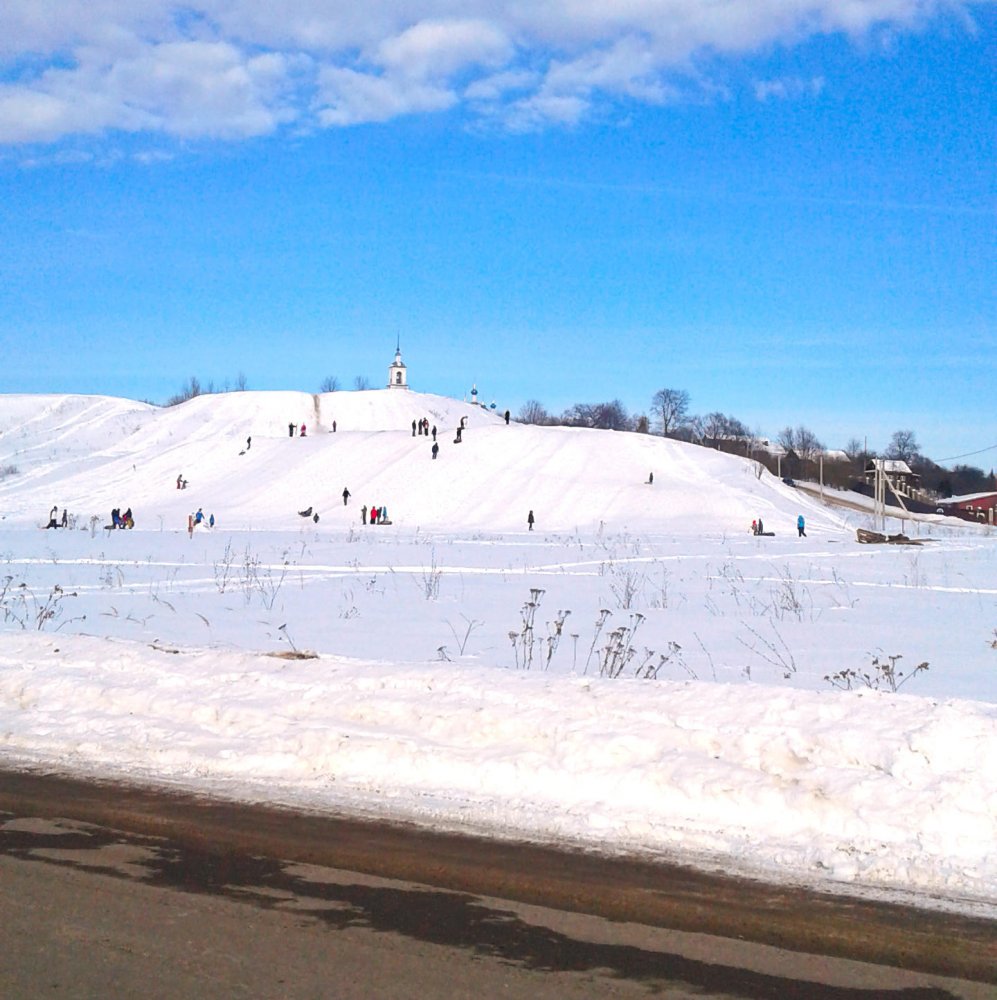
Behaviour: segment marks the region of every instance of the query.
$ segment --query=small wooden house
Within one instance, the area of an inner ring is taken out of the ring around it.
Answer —
[[[867,460],[864,471],[865,480],[869,485],[873,485],[879,472],[882,472],[893,491],[905,496],[910,496],[918,490],[921,477],[911,470],[907,462],[897,459],[889,459],[876,458]]]

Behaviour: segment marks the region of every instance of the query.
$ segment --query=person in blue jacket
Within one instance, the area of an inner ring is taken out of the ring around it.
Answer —
[[[806,537],[805,528],[805,521],[804,517],[801,513],[797,518],[798,537]]]

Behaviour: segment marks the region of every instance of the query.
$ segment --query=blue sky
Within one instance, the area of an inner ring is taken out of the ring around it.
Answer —
[[[894,430],[913,428],[925,454],[941,460],[990,448],[966,460],[989,469],[997,460],[997,86],[997,4],[890,0],[758,0],[752,4],[685,0],[550,0],[529,5],[475,0],[373,0],[362,8],[332,0],[211,0],[178,5],[162,0],[7,0],[0,13],[0,392],[87,392],[163,401],[192,375],[221,387],[243,374],[250,388],[315,390],[331,374],[347,389],[360,374],[381,385],[399,337],[413,388],[461,397],[476,382],[483,398],[514,410],[533,397],[556,413],[574,403],[619,398],[633,412],[646,412],[657,388],[686,389],[695,414],[720,410],[771,437],[788,424],[809,426],[832,448],[856,437],[883,449]]]

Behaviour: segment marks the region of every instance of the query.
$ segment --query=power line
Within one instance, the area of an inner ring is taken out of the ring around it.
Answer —
[[[997,444],[994,444],[985,448],[972,452],[946,458],[939,459],[938,462],[952,461],[977,455],[997,449]]]

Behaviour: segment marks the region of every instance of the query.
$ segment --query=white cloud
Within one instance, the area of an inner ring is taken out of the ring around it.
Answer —
[[[163,132],[182,137],[238,137],[270,133],[280,124],[297,116],[284,99],[296,64],[293,57],[272,53],[249,57],[228,43],[179,41],[135,46],[110,58],[93,46],[80,50],[80,61],[72,69],[51,68],[29,83],[10,85],[0,90],[0,142],[46,142],[68,133],[92,133],[107,130]]]
[[[711,81],[696,79],[703,61],[736,57],[834,32],[859,37],[875,28],[903,32],[946,16],[962,30],[972,30],[971,11],[994,0],[647,0],[371,0],[361,4],[332,0],[120,0],[4,0],[0,13],[0,143],[48,143],[73,134],[97,134],[113,129],[183,136],[237,137],[270,133],[286,124],[339,126],[449,108],[466,99],[470,111],[519,123],[578,122],[594,109],[621,102],[660,103],[677,99],[688,79],[707,92]],[[760,100],[808,93],[777,77],[755,87]]]
[[[626,37],[609,48],[589,51],[573,61],[551,64],[543,88],[553,93],[588,93],[599,91],[624,95],[651,103],[662,103],[672,92],[663,82],[654,54],[643,40]]]
[[[541,78],[539,74],[526,70],[509,70],[479,78],[467,86],[464,91],[464,97],[472,101],[496,101],[514,91],[521,91],[534,88]]]
[[[274,65],[271,56],[257,66],[232,46],[224,43],[174,42],[149,49],[136,58],[116,63],[108,72],[108,82],[121,107],[135,106],[161,122],[163,130],[182,136],[262,134],[273,130],[279,118],[267,101],[274,88]]]
[[[568,125],[576,125],[584,119],[590,110],[590,101],[576,95],[560,95],[540,93],[517,101],[508,109],[504,116],[507,126],[514,131],[535,131],[551,124]]]
[[[817,96],[822,92],[825,82],[823,77],[817,77],[805,80],[794,77],[760,81],[756,82],[754,89],[756,98],[762,102],[773,100],[793,100]]]
[[[511,57],[513,49],[505,34],[484,21],[424,21],[391,38],[384,40],[377,49],[377,61],[394,72],[415,78],[448,76],[472,65],[487,68],[502,65]]]
[[[370,122],[382,122],[406,114],[444,110],[452,106],[458,99],[453,91],[436,85],[331,67],[321,71],[319,78],[319,99],[317,115],[320,124],[331,126],[353,125]]]

